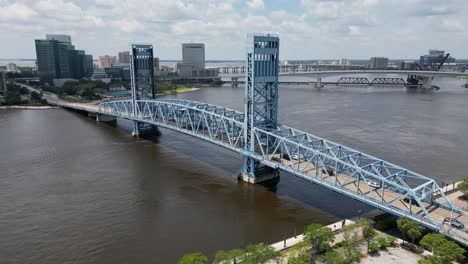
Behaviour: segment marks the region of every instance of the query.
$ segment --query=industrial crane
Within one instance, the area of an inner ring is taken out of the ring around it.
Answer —
[[[435,71],[439,71],[442,67],[445,62],[446,62],[450,55],[448,52],[444,57],[440,63],[433,63],[427,70]],[[413,75],[409,75],[407,78],[407,83],[411,85],[418,85],[422,82],[422,78],[421,76]],[[418,69],[419,70],[423,71],[424,70],[419,64],[415,62],[414,64]]]

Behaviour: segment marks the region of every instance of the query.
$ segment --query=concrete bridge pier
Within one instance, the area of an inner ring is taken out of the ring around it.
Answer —
[[[234,87],[238,87],[238,77],[232,77],[231,80],[231,86]]]
[[[250,175],[247,173],[240,173],[238,178],[239,180],[247,183],[256,184],[267,181],[274,180],[279,181],[279,170],[265,166],[256,169],[254,175]]]
[[[134,121],[134,130],[132,131],[132,135],[133,137],[152,136],[159,136],[162,134],[161,133],[157,126],[140,122]]]
[[[316,88],[323,88],[324,86],[321,81],[321,79],[323,78],[319,77],[315,80],[317,80],[314,86]]]
[[[433,77],[422,77],[422,88],[429,89],[433,88],[432,87],[432,81]]]
[[[97,122],[114,123],[117,121],[117,118],[113,116],[101,114],[97,114],[95,115],[96,119]]]

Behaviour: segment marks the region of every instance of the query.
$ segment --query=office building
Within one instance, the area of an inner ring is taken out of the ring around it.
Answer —
[[[373,57],[371,58],[370,59],[370,69],[381,70],[383,70],[387,68],[388,64],[388,58],[382,57]]]
[[[8,63],[7,66],[7,71],[15,72],[19,71],[17,69],[17,65],[14,63]]]
[[[112,67],[104,69],[105,73],[112,79],[130,80],[130,64],[126,63],[114,63],[113,65],[112,63]]]
[[[122,51],[124,52],[119,52],[118,55],[118,63],[121,64],[125,64],[123,63],[129,64],[130,62],[130,52],[128,51]]]
[[[159,58],[153,58],[153,64],[154,72],[159,71],[160,69],[160,63]]]
[[[62,43],[66,43],[71,44],[71,36],[67,35],[55,34],[46,34],[46,40],[55,40]]]
[[[205,48],[204,44],[200,43],[183,43],[182,46],[182,64],[180,68],[179,74],[183,77],[188,77],[188,78],[192,77],[192,70],[205,69]]]
[[[101,69],[107,68],[111,68],[113,64],[117,62],[117,58],[114,56],[104,55],[106,56],[99,56],[99,68],[103,68]]]
[[[421,56],[420,57],[419,65],[423,68],[425,69],[429,69],[435,67],[436,67],[444,61],[446,55],[444,50],[441,50],[431,49],[428,54]],[[456,59],[452,57],[448,57],[445,61],[445,63],[455,63]]]
[[[85,54],[85,51],[81,50],[75,50],[75,47],[71,43],[71,37],[63,35],[47,35],[48,39],[42,40],[44,39],[35,40],[37,63],[37,67],[39,78],[43,81],[48,82],[52,84],[54,79],[81,79],[87,77],[89,77],[92,72],[92,67],[90,67],[90,60],[92,63],[92,56]]]
[[[0,71],[0,94],[5,95],[5,94],[7,90],[6,73],[5,71]]]

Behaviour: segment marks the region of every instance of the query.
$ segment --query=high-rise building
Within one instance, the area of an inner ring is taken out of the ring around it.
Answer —
[[[99,56],[99,67],[102,68],[111,68],[113,64],[117,62],[117,58],[114,56],[104,55],[106,56]]]
[[[8,63],[7,66],[7,71],[9,71],[16,72],[17,70],[17,65],[14,63]]]
[[[429,54],[421,56],[420,57],[419,65],[423,68],[427,69],[435,67],[444,61],[446,55],[444,50],[431,49],[433,50],[429,50]],[[456,59],[452,57],[448,57],[445,63],[455,63]]]
[[[128,63],[129,65],[130,61],[130,55],[129,51],[122,51],[124,52],[119,52],[118,55],[118,62],[119,64]]]
[[[90,76],[93,70],[89,63],[92,59],[92,55],[86,55],[84,51],[80,50],[75,50],[75,47],[71,43],[71,37],[64,35],[47,35],[46,40],[35,40],[37,60],[37,66],[38,74],[41,80],[52,84],[54,79],[79,79]]]
[[[46,34],[46,40],[56,40],[62,43],[66,43],[71,44],[71,36],[67,35],[55,34]]]
[[[371,58],[370,59],[370,69],[379,69],[383,70],[387,68],[388,64],[388,58],[382,57],[373,57]]]
[[[182,77],[192,77],[192,70],[205,69],[205,48],[204,44],[200,43],[183,43],[182,46],[182,66],[179,73]]]
[[[5,94],[7,90],[6,73],[5,71],[0,71],[0,94]]]
[[[153,64],[154,72],[155,72],[159,71],[160,67],[160,65],[159,58],[153,58]]]

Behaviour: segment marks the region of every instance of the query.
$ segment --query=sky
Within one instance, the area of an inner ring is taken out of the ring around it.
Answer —
[[[46,34],[67,34],[72,36],[72,41],[77,49],[83,49],[96,58],[102,55],[115,55],[120,51],[128,50],[131,43],[153,44],[156,56],[163,60],[172,59],[181,59],[181,43],[200,42],[205,43],[207,60],[234,60],[245,59],[246,33],[272,33],[280,35],[280,58],[284,60],[303,59],[367,59],[373,56],[383,56],[395,59],[402,58],[418,58],[432,48],[443,49],[456,58],[468,58],[468,0],[462,0],[0,0],[0,58],[36,58],[34,39],[44,39]]]

